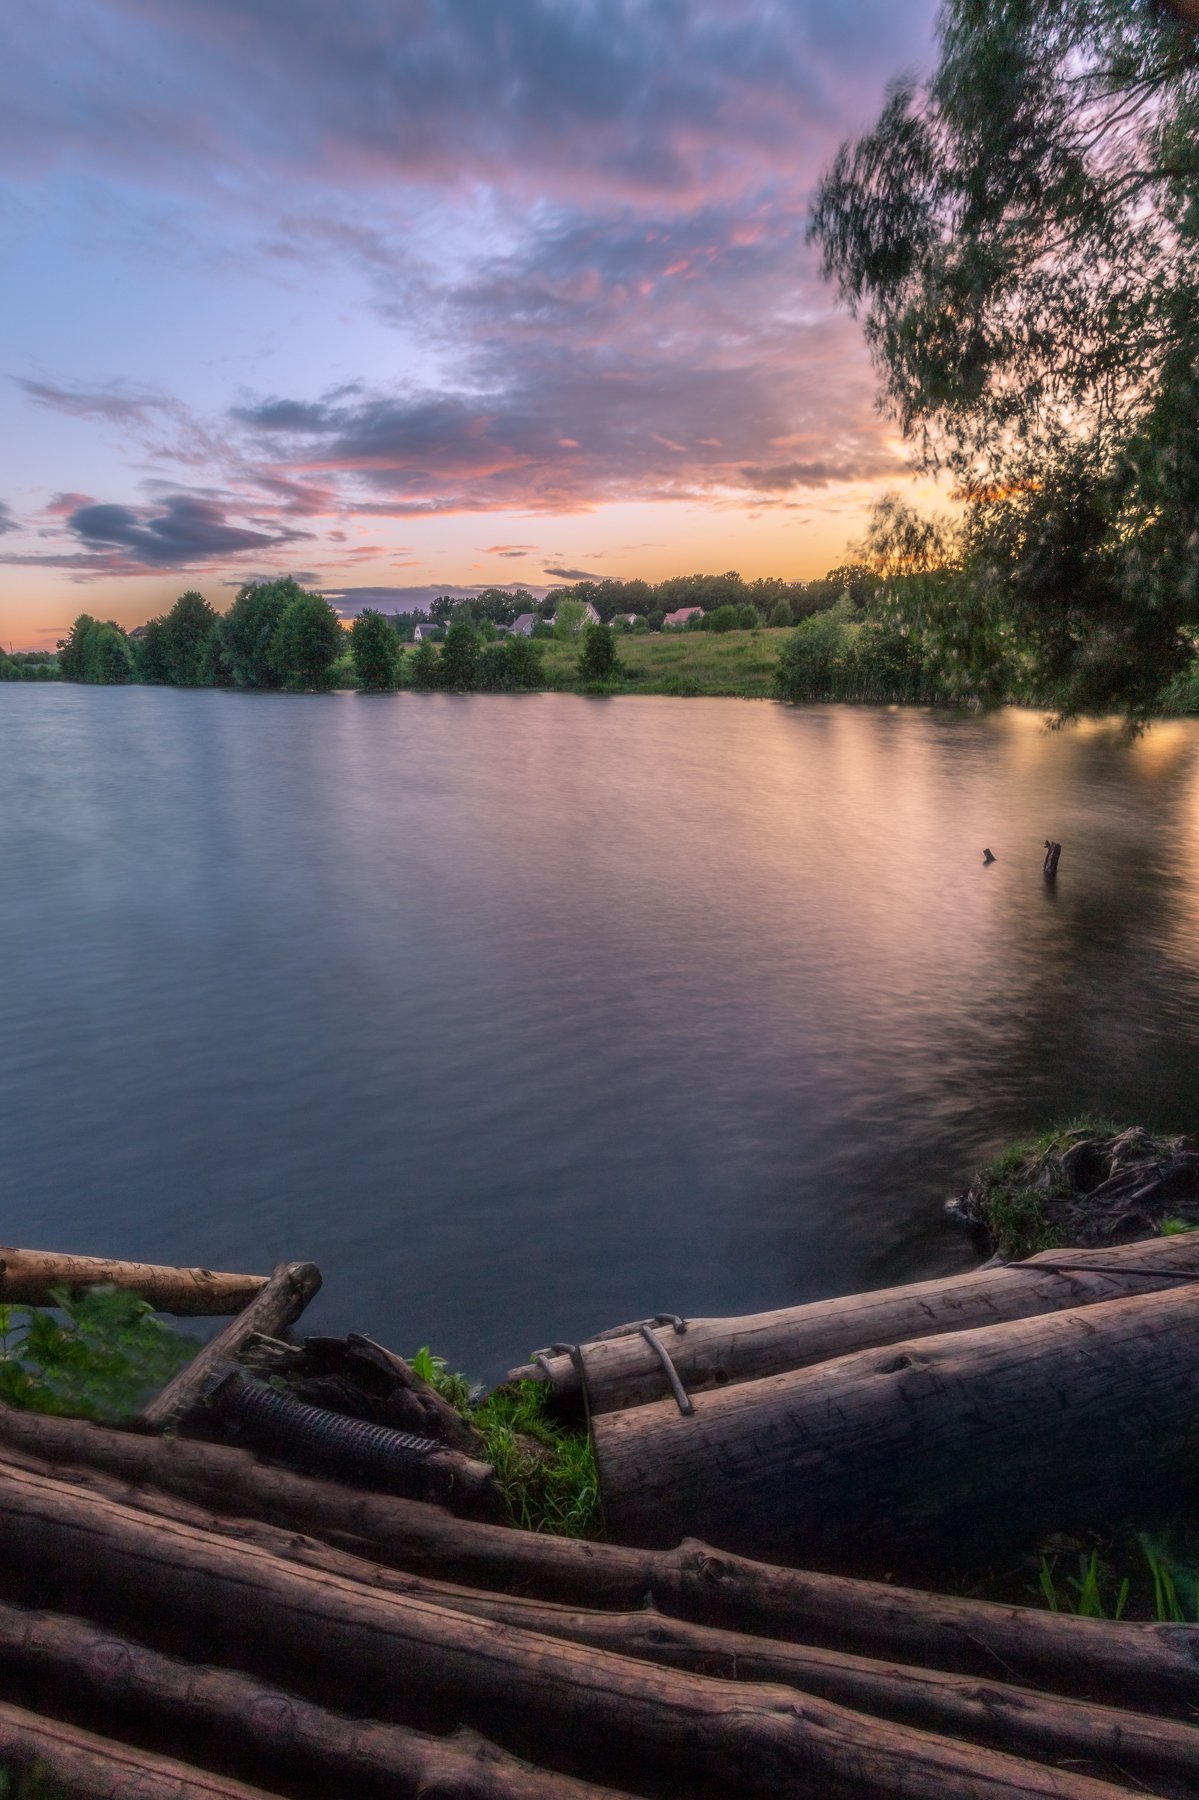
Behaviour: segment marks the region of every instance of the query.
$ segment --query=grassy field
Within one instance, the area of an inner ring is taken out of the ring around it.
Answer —
[[[765,699],[774,695],[773,676],[786,631],[762,629],[727,633],[691,632],[617,636],[616,642],[622,675],[610,691],[678,696],[730,696]],[[578,644],[555,641],[546,642],[544,666],[549,688],[574,691],[581,687],[577,674]]]

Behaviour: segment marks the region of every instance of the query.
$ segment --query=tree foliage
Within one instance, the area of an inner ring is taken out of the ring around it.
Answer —
[[[812,229],[844,297],[862,317],[888,404],[925,467],[949,470],[964,511],[934,587],[921,591],[922,618],[981,692],[1002,663],[1017,697],[1048,700],[1066,714],[1116,708],[1143,715],[1190,658],[1199,609],[1199,454],[1194,425],[1199,402],[1199,49],[1194,26],[1145,0],[948,0],[939,25],[939,64],[926,84],[897,83],[871,133],[841,149],[818,194]],[[893,562],[901,537],[893,508],[873,546]]]
[[[272,652],[273,641],[287,606],[303,592],[294,578],[286,577],[270,582],[250,582],[242,586],[220,624],[220,643],[237,687],[272,688],[283,685]]]
[[[331,670],[345,648],[345,634],[334,608],[321,595],[300,591],[286,605],[271,641],[270,662],[279,682],[290,689],[324,691],[332,685]]]
[[[378,610],[364,609],[354,621],[350,633],[351,650],[355,668],[364,690],[368,692],[389,692],[396,686],[399,640],[391,624]]]
[[[610,680],[617,673],[618,665],[614,635],[610,626],[603,622],[588,624],[585,629],[577,666],[580,677],[587,682],[602,682]]]
[[[129,641],[123,628],[113,621],[100,621],[85,613],[76,619],[67,638],[58,643],[60,675],[65,681],[102,685],[124,684],[134,680],[135,672]]]

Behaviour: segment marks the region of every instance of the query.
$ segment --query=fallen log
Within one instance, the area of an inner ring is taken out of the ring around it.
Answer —
[[[113,1287],[138,1293],[157,1311],[180,1316],[213,1316],[241,1312],[267,1284],[267,1276],[221,1273],[202,1268],[181,1268],[0,1246],[0,1304],[52,1305],[54,1289],[76,1291],[99,1287]]]
[[[0,1469],[0,1573],[13,1582],[71,1594],[85,1588],[89,1606],[136,1613],[140,1624],[194,1636],[218,1634],[238,1663],[319,1690],[347,1669],[384,1718],[422,1704],[453,1710],[461,1722],[491,1735],[536,1743],[539,1761],[570,1770],[584,1760],[601,1781],[610,1768],[634,1766],[678,1792],[776,1800],[778,1793],[804,1789],[838,1800],[1027,1800],[1111,1800],[1128,1789],[873,1719],[778,1686],[733,1683],[676,1672],[515,1628],[504,1629],[410,1597],[374,1592],[332,1575],[289,1565],[262,1551],[108,1501],[23,1470]]]
[[[681,1332],[666,1322],[654,1327],[689,1394],[758,1379],[912,1337],[962,1331],[1178,1286],[1180,1277],[1199,1280],[1199,1245],[1184,1234],[1089,1251],[1050,1251],[1016,1264],[742,1317],[689,1319]],[[547,1379],[556,1394],[577,1393],[584,1379],[592,1415],[649,1403],[668,1396],[662,1364],[636,1325],[582,1343],[578,1362],[568,1355],[546,1355],[545,1366],[530,1364],[511,1371],[508,1379]]]
[[[0,1767],[31,1776],[35,1771],[61,1785],[71,1800],[273,1800],[260,1789],[183,1764],[177,1760],[130,1747],[0,1701]]]
[[[400,1726],[345,1718],[245,1674],[179,1661],[84,1620],[0,1603],[0,1667],[13,1676],[49,1681],[75,1705],[102,1706],[117,1721],[126,1709],[135,1714],[139,1730],[165,1728],[220,1744],[222,1759],[251,1757],[289,1774],[330,1781],[330,1792],[352,1794],[369,1782],[387,1783],[397,1796],[437,1795],[440,1800],[631,1800],[611,1790],[535,1768],[467,1730],[442,1738]],[[221,1787],[204,1792],[245,1794],[248,1789]]]
[[[646,1545],[667,1545],[689,1535],[786,1561],[849,1564],[911,1575],[944,1556],[947,1541],[962,1565],[1054,1530],[1103,1523],[1177,1488],[1180,1470],[1199,1468],[1199,1295],[1190,1287],[856,1353],[819,1366],[696,1396],[690,1418],[671,1401],[600,1415],[592,1423],[606,1521],[613,1538]]]
[[[256,1333],[274,1337],[297,1319],[321,1286],[321,1274],[316,1265],[307,1261],[279,1264],[265,1285],[242,1311],[181,1370],[143,1410],[142,1423],[161,1432],[179,1423],[200,1400],[215,1377],[234,1364],[239,1349]]]
[[[1115,1766],[1128,1778],[1199,1792],[1199,1730],[1192,1726],[1119,1708],[1057,1698],[997,1680],[953,1675],[879,1659],[787,1643],[672,1619],[652,1606],[624,1612],[582,1610],[523,1596],[501,1595],[381,1568],[313,1539],[263,1523],[226,1518],[156,1492],[128,1491],[112,1478],[71,1469],[67,1478],[92,1492],[254,1546],[282,1559],[385,1592],[406,1594],[472,1616],[611,1651],[619,1655],[730,1680],[780,1683],[871,1715],[1043,1761],[1064,1762],[1100,1773]],[[48,1623],[50,1650],[25,1622],[40,1616],[0,1605],[0,1666],[66,1654],[61,1621]],[[54,1467],[20,1452],[21,1466],[49,1474]],[[73,1675],[65,1659],[59,1673]]]
[[[244,1450],[177,1439],[154,1439],[76,1420],[24,1413],[0,1405],[0,1439],[7,1460],[44,1458],[66,1482],[91,1469],[133,1486],[129,1501],[154,1509],[160,1493],[207,1508],[226,1532],[242,1528],[232,1512],[345,1546],[357,1556],[370,1579],[367,1557],[386,1566],[455,1582],[597,1609],[632,1610],[652,1605],[668,1615],[763,1636],[895,1659],[901,1662],[1031,1685],[1095,1700],[1125,1701],[1133,1693],[1144,1711],[1192,1715],[1199,1690],[1199,1627],[1135,1622],[1120,1625],[821,1573],[774,1567],[687,1541],[667,1552],[571,1540],[464,1521],[425,1503],[358,1492],[260,1464]]]

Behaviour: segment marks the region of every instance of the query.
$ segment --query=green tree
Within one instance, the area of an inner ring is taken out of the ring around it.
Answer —
[[[454,692],[471,692],[476,684],[478,645],[475,633],[465,621],[457,621],[448,628],[442,650],[439,667],[439,686]]]
[[[604,623],[591,623],[586,627],[577,665],[580,678],[588,682],[604,682],[613,678],[618,668],[615,639],[611,626]]]
[[[272,644],[285,610],[303,591],[293,578],[287,577],[268,582],[253,582],[243,585],[230,608],[222,618],[219,630],[220,645],[234,683],[237,687],[276,688],[283,683],[271,657]]]
[[[586,610],[585,603],[577,599],[565,598],[559,601],[554,617],[553,634],[559,640],[568,641],[579,634],[582,630],[586,619]]]
[[[769,615],[769,623],[772,628],[789,628],[793,622],[792,608],[786,599],[780,598],[773,607]]]
[[[895,86],[873,131],[841,149],[819,192],[812,227],[844,296],[862,316],[888,404],[926,468],[948,468],[964,505],[961,526],[936,582],[911,589],[921,623],[975,691],[987,692],[998,651],[1016,696],[1054,703],[1064,715],[1116,708],[1143,716],[1190,660],[1199,611],[1199,448],[1193,423],[1199,408],[1199,41],[1182,5],[1154,7],[1141,0],[948,0],[939,23],[939,63],[927,83]],[[894,511],[874,540],[885,556],[897,548]]]
[[[739,624],[739,608],[732,604],[726,604],[705,615],[703,622],[704,628],[710,631],[723,634],[737,629]]]
[[[526,637],[518,634],[510,638],[507,643],[510,685],[515,689],[529,691],[539,689],[544,686],[545,679],[542,659],[543,653],[541,645]]]
[[[162,620],[151,622],[159,626],[153,658],[166,666],[168,682],[180,686],[202,686],[209,644],[220,623],[219,614],[198,591],[189,591],[180,596]]]
[[[745,603],[737,609],[737,620],[739,629],[746,630],[755,630],[761,626],[762,620],[757,608],[751,603]]]
[[[67,638],[58,643],[60,673],[63,680],[99,685],[125,684],[134,680],[136,673],[129,641],[123,628],[114,621],[100,621],[82,613],[75,621]]]
[[[323,691],[331,687],[331,672],[334,664],[345,648],[345,634],[335,611],[322,596],[301,591],[287,604],[271,641],[270,662],[277,678],[290,689]]]
[[[846,626],[842,620],[829,613],[821,613],[804,620],[793,631],[783,646],[775,676],[776,688],[781,698],[795,702],[819,702],[835,698],[838,679],[848,645]]]
[[[77,616],[66,638],[58,641],[57,645],[60,673],[63,680],[75,683],[83,683],[86,679],[86,655],[88,643],[97,623],[91,615],[84,613]]]
[[[439,686],[439,658],[432,642],[423,639],[415,647],[410,660],[408,673],[412,688],[417,691],[430,692]]]
[[[355,668],[365,692],[392,691],[396,685],[399,642],[391,623],[376,609],[364,609],[354,621],[350,633],[351,649]]]
[[[136,663],[140,680],[145,683],[156,685],[169,683],[171,679],[170,662],[164,637],[164,622],[162,618],[154,618],[147,622],[140,637],[134,640]]]

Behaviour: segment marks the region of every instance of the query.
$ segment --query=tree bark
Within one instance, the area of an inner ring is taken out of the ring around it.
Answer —
[[[1158,1780],[1199,1792],[1199,1729],[1120,1708],[1052,1697],[1001,1681],[948,1674],[888,1661],[788,1643],[671,1619],[651,1606],[624,1612],[583,1610],[521,1596],[500,1595],[380,1568],[320,1542],[258,1522],[225,1519],[161,1494],[127,1493],[112,1478],[72,1471],[71,1478],[99,1494],[233,1539],[283,1559],[382,1591],[404,1594],[478,1618],[612,1651],[623,1656],[729,1680],[780,1683],[865,1713],[1042,1761],[1067,1762],[1093,1774],[1115,1767],[1142,1784]],[[27,1626],[30,1614],[0,1605],[0,1665],[46,1662],[64,1676],[89,1681],[90,1663],[62,1620]],[[347,1755],[344,1721],[333,1717],[322,1738],[332,1759]],[[159,1688],[137,1689],[138,1704],[151,1704]],[[50,1466],[23,1456],[22,1466],[51,1474]],[[411,1746],[402,1745],[404,1768],[414,1766]],[[99,1692],[108,1676],[107,1660],[100,1668]],[[240,1702],[227,1711],[241,1719]],[[122,1662],[122,1682],[132,1679]]]
[[[84,1620],[0,1604],[0,1667],[20,1676],[46,1679],[75,1703],[103,1706],[117,1722],[125,1708],[135,1713],[140,1730],[149,1725],[219,1744],[225,1760],[247,1756],[294,1775],[327,1779],[330,1793],[351,1795],[365,1781],[394,1783],[397,1797],[436,1793],[440,1800],[629,1800],[611,1790],[535,1768],[466,1730],[443,1739],[400,1726],[340,1716],[245,1674],[179,1661]],[[249,1790],[221,1787],[203,1792],[243,1794]]]
[[[695,1793],[767,1800],[797,1789],[841,1800],[1108,1800],[1127,1789],[876,1720],[777,1686],[731,1683],[631,1662],[624,1657],[469,1618],[406,1596],[373,1592],[329,1574],[290,1566],[264,1552],[74,1490],[65,1483],[13,1469],[0,1469],[0,1570],[11,1581],[88,1594],[89,1607],[136,1608],[139,1621],[189,1635],[224,1632],[240,1663],[319,1691],[334,1672],[353,1671],[354,1683],[369,1686],[381,1716],[421,1704],[451,1708],[461,1722],[490,1734],[536,1742],[539,1761],[569,1769],[584,1759],[601,1781],[611,1767],[632,1766]]]
[[[26,1773],[39,1770],[64,1787],[71,1800],[273,1800],[262,1790],[66,1725],[0,1701],[0,1767]]]
[[[1177,1288],[1181,1273],[1199,1279],[1199,1244],[1181,1234],[1097,1250],[1045,1252],[1025,1262],[744,1317],[690,1319],[681,1333],[668,1324],[655,1328],[689,1394],[754,1380],[912,1337],[967,1330],[1099,1302]],[[669,1395],[661,1364],[635,1326],[588,1341],[580,1347],[589,1409],[593,1415],[654,1402]],[[555,1393],[577,1393],[582,1377],[569,1356],[549,1356],[549,1378]],[[539,1365],[512,1370],[509,1378],[546,1378]],[[1069,1271],[1057,1272],[1056,1263],[1070,1264]],[[1155,1274],[1132,1273],[1147,1268]]]
[[[74,1291],[105,1285],[136,1292],[158,1311],[181,1316],[212,1316],[241,1312],[267,1284],[267,1276],[220,1273],[201,1268],[179,1268],[0,1246],[0,1304],[52,1305],[52,1290],[63,1288]]]
[[[266,1285],[226,1328],[200,1350],[193,1360],[147,1405],[142,1414],[143,1423],[162,1432],[177,1424],[201,1399],[207,1386],[220,1371],[233,1365],[239,1350],[255,1332],[274,1337],[297,1319],[322,1285],[320,1271],[314,1263],[298,1262],[278,1265]]]
[[[46,1458],[67,1481],[78,1479],[77,1464],[134,1487],[130,1499],[153,1510],[165,1494],[210,1509],[214,1528],[237,1533],[244,1527],[231,1513],[344,1546],[354,1552],[365,1580],[373,1579],[371,1562],[472,1587],[490,1588],[595,1609],[634,1610],[652,1605],[671,1617],[993,1679],[1016,1681],[1095,1700],[1125,1701],[1133,1693],[1145,1711],[1191,1715],[1199,1688],[1199,1627],[1136,1622],[1119,1625],[827,1574],[773,1567],[690,1541],[664,1552],[551,1537],[456,1519],[437,1506],[366,1493],[261,1465],[244,1450],[177,1439],[155,1439],[81,1421],[24,1413],[0,1406],[0,1439],[7,1461]]]
[[[1199,1468],[1199,1298],[1190,1287],[857,1353],[811,1368],[696,1396],[693,1417],[682,1417],[673,1400],[602,1415],[592,1422],[605,1514],[612,1536],[633,1543],[666,1546],[689,1534],[786,1562],[842,1563],[910,1576],[945,1558],[947,1543],[960,1564],[1027,1542],[1046,1531],[1106,1522],[1177,1487],[1180,1470]]]

